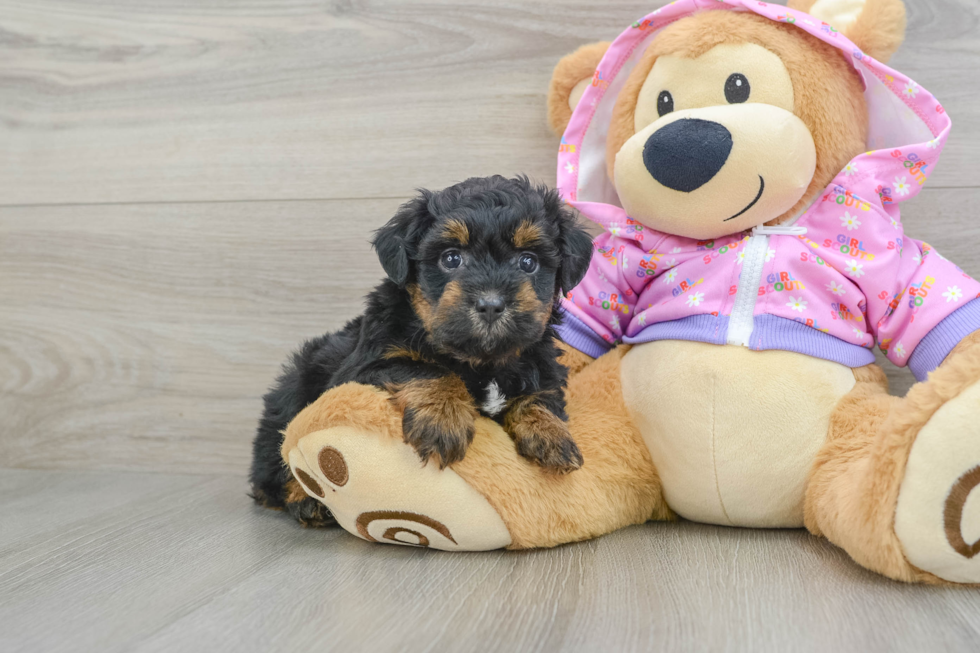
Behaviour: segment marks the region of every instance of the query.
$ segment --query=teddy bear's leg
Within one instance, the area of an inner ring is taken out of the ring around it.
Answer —
[[[388,394],[374,387],[350,383],[330,390],[301,412],[287,427],[282,449],[283,457],[296,480],[307,494],[327,506],[339,525],[351,533],[365,540],[450,550],[488,550],[507,546],[511,541],[506,525],[490,503],[451,469],[440,470],[437,464],[422,465],[413,448],[402,441],[400,416],[392,405]]]
[[[889,397],[883,372],[874,365],[855,370],[857,385],[838,405],[832,417],[828,439],[812,471],[807,490],[805,516],[807,528],[841,546],[860,564],[893,578],[906,581],[980,583],[980,491],[972,491],[980,485],[980,349],[974,347],[949,359],[926,380],[913,387],[905,398]]]
[[[328,506],[341,526],[363,539],[445,549],[476,549],[545,547],[594,537],[630,524],[670,517],[648,451],[626,414],[619,382],[620,349],[590,363],[575,359],[567,361],[575,373],[570,377],[567,396],[570,429],[586,461],[581,469],[566,475],[550,474],[517,455],[513,440],[494,422],[481,418],[464,460],[442,471],[433,463],[423,465],[401,436],[401,418],[383,391],[354,383],[334,388],[300,413],[287,429],[282,451],[284,459],[307,492]]]
[[[506,523],[513,540],[509,548],[547,547],[592,538],[632,524],[674,518],[663,497],[660,480],[647,448],[626,407],[621,384],[621,360],[630,347],[622,346],[585,365],[584,356],[573,351],[566,354],[562,362],[571,369],[566,395],[569,429],[584,458],[581,469],[564,475],[549,474],[517,455],[512,441],[496,424],[486,421],[492,428],[479,432],[464,460],[452,468],[491,501]]]

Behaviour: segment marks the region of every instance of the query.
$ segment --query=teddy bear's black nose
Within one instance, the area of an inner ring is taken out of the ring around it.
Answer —
[[[712,179],[724,165],[730,153],[733,143],[731,133],[721,124],[701,119],[689,118],[678,120],[654,132],[645,143],[643,153],[643,162],[650,174],[662,185],[681,192],[692,192]]]

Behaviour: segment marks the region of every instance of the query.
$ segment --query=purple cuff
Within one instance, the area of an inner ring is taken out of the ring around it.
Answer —
[[[591,329],[581,320],[566,309],[561,308],[561,322],[556,328],[559,335],[565,343],[587,355],[596,359],[611,349],[612,345],[608,343]]]
[[[924,381],[929,373],[941,364],[956,345],[960,343],[964,338],[980,328],[980,298],[975,298],[946,317],[921,340],[909,358],[908,366],[918,381]]]

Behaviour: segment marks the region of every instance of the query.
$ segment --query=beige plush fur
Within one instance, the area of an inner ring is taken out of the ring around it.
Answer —
[[[834,406],[856,385],[852,370],[840,364],[785,351],[752,351],[742,346],[721,346],[696,342],[658,341],[635,346],[623,359],[624,399],[658,467],[666,500],[673,510],[689,520],[726,525],[765,527],[801,527],[807,474],[825,439]]]

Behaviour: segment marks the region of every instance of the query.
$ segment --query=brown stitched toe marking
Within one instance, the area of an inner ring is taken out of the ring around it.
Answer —
[[[424,526],[437,532],[454,544],[458,544],[446,526],[440,522],[427,516],[415,513],[403,511],[373,511],[360,514],[356,520],[356,527],[359,534],[365,539],[372,542],[378,542],[369,532],[368,527],[374,520],[394,520],[407,522]],[[383,535],[383,539],[405,543],[394,539],[394,535],[400,532],[407,532],[420,536],[420,546],[428,546],[428,539],[417,532],[406,528],[396,526],[388,528]],[[425,544],[421,544],[424,540]]]
[[[980,484],[980,464],[961,476],[953,486],[946,500],[944,510],[944,524],[947,541],[957,553],[969,559],[980,553],[980,540],[970,544],[965,543],[962,533],[962,515],[965,504],[972,490]]]
[[[338,450],[332,447],[328,446],[322,449],[318,455],[318,461],[321,471],[328,480],[335,485],[340,486],[344,486],[347,482],[349,478],[348,468],[344,458]]]
[[[429,539],[425,536],[417,531],[400,527],[392,527],[387,529],[383,535],[383,539],[412,546],[427,547],[429,546]],[[396,535],[401,533],[407,533],[416,536],[418,539],[418,543],[405,542],[405,541],[397,539]]]
[[[306,472],[301,469],[297,468],[293,470],[295,476],[300,480],[307,490],[322,498],[325,496],[324,492],[320,485]]]

